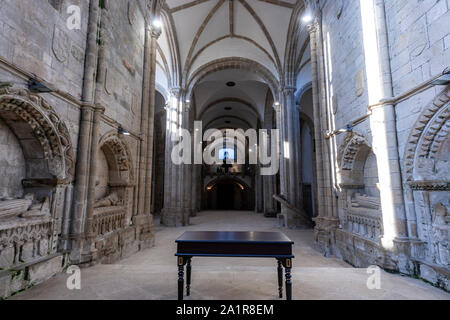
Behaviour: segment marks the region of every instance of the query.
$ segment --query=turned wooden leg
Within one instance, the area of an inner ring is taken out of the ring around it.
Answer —
[[[283,270],[282,263],[279,259],[278,262],[278,278],[279,294],[279,298],[282,299],[283,297]]]
[[[178,259],[178,271],[179,269],[178,276],[178,299],[179,301],[183,300],[184,280],[184,259],[180,257]]]
[[[292,300],[292,287],[291,276],[292,260],[290,259],[286,259],[285,264],[285,269],[286,287],[286,300]]]
[[[186,269],[187,275],[186,274],[187,278],[186,281],[187,281],[186,288],[186,292],[187,296],[190,296],[191,277],[191,259],[190,257],[187,261],[187,265]]]

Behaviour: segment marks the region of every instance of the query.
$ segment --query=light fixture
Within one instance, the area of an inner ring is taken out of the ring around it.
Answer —
[[[431,85],[435,86],[446,85],[450,84],[450,74],[448,73],[446,74],[444,74],[430,83]]]
[[[276,101],[278,102],[275,102],[275,106],[278,106],[276,107],[280,106],[280,102]]]
[[[312,15],[308,14],[306,14],[302,17],[302,21],[305,23],[308,23],[312,22],[313,18]]]
[[[28,87],[30,91],[40,93],[49,93],[54,91],[43,84],[34,79],[30,79],[28,83]]]
[[[118,129],[118,134],[121,135],[126,136],[130,136],[130,132],[126,130],[120,126]]]
[[[187,103],[190,103],[190,100],[188,99],[187,98],[185,102]]]
[[[162,23],[161,20],[157,19],[154,19],[152,23],[153,27],[154,27],[158,29],[160,29],[162,27]]]

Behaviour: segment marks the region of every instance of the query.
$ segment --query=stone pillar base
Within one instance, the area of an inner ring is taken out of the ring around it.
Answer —
[[[330,218],[318,217],[314,219],[316,225],[314,229],[315,245],[316,249],[321,252],[327,257],[335,255],[335,233],[338,228],[339,224],[339,220],[335,218]]]
[[[190,212],[188,212],[182,208],[163,208],[162,212],[161,213],[161,224],[162,224],[168,227],[180,227],[184,226],[189,225],[189,222]]]

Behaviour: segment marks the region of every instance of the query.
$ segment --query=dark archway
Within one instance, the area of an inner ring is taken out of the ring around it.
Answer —
[[[206,196],[206,210],[220,210],[249,211],[253,211],[255,206],[253,191],[244,183],[235,179],[230,178],[228,179],[220,179],[213,182],[208,185],[205,190]]]

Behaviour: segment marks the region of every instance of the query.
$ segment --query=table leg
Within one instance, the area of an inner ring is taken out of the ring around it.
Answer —
[[[184,258],[180,257],[178,259],[178,300],[181,301],[183,300],[184,292],[183,294],[184,284]]]
[[[282,299],[283,297],[283,272],[282,263],[279,259],[278,262],[278,276],[279,294],[279,298]]]
[[[292,300],[292,287],[291,276],[292,260],[290,259],[286,259],[285,264],[285,268],[286,286],[286,300]]]
[[[191,264],[191,258],[188,258],[187,261],[187,265],[186,269],[187,275],[186,274],[187,278],[186,292],[187,296],[190,296],[191,277],[191,269],[192,271]]]

